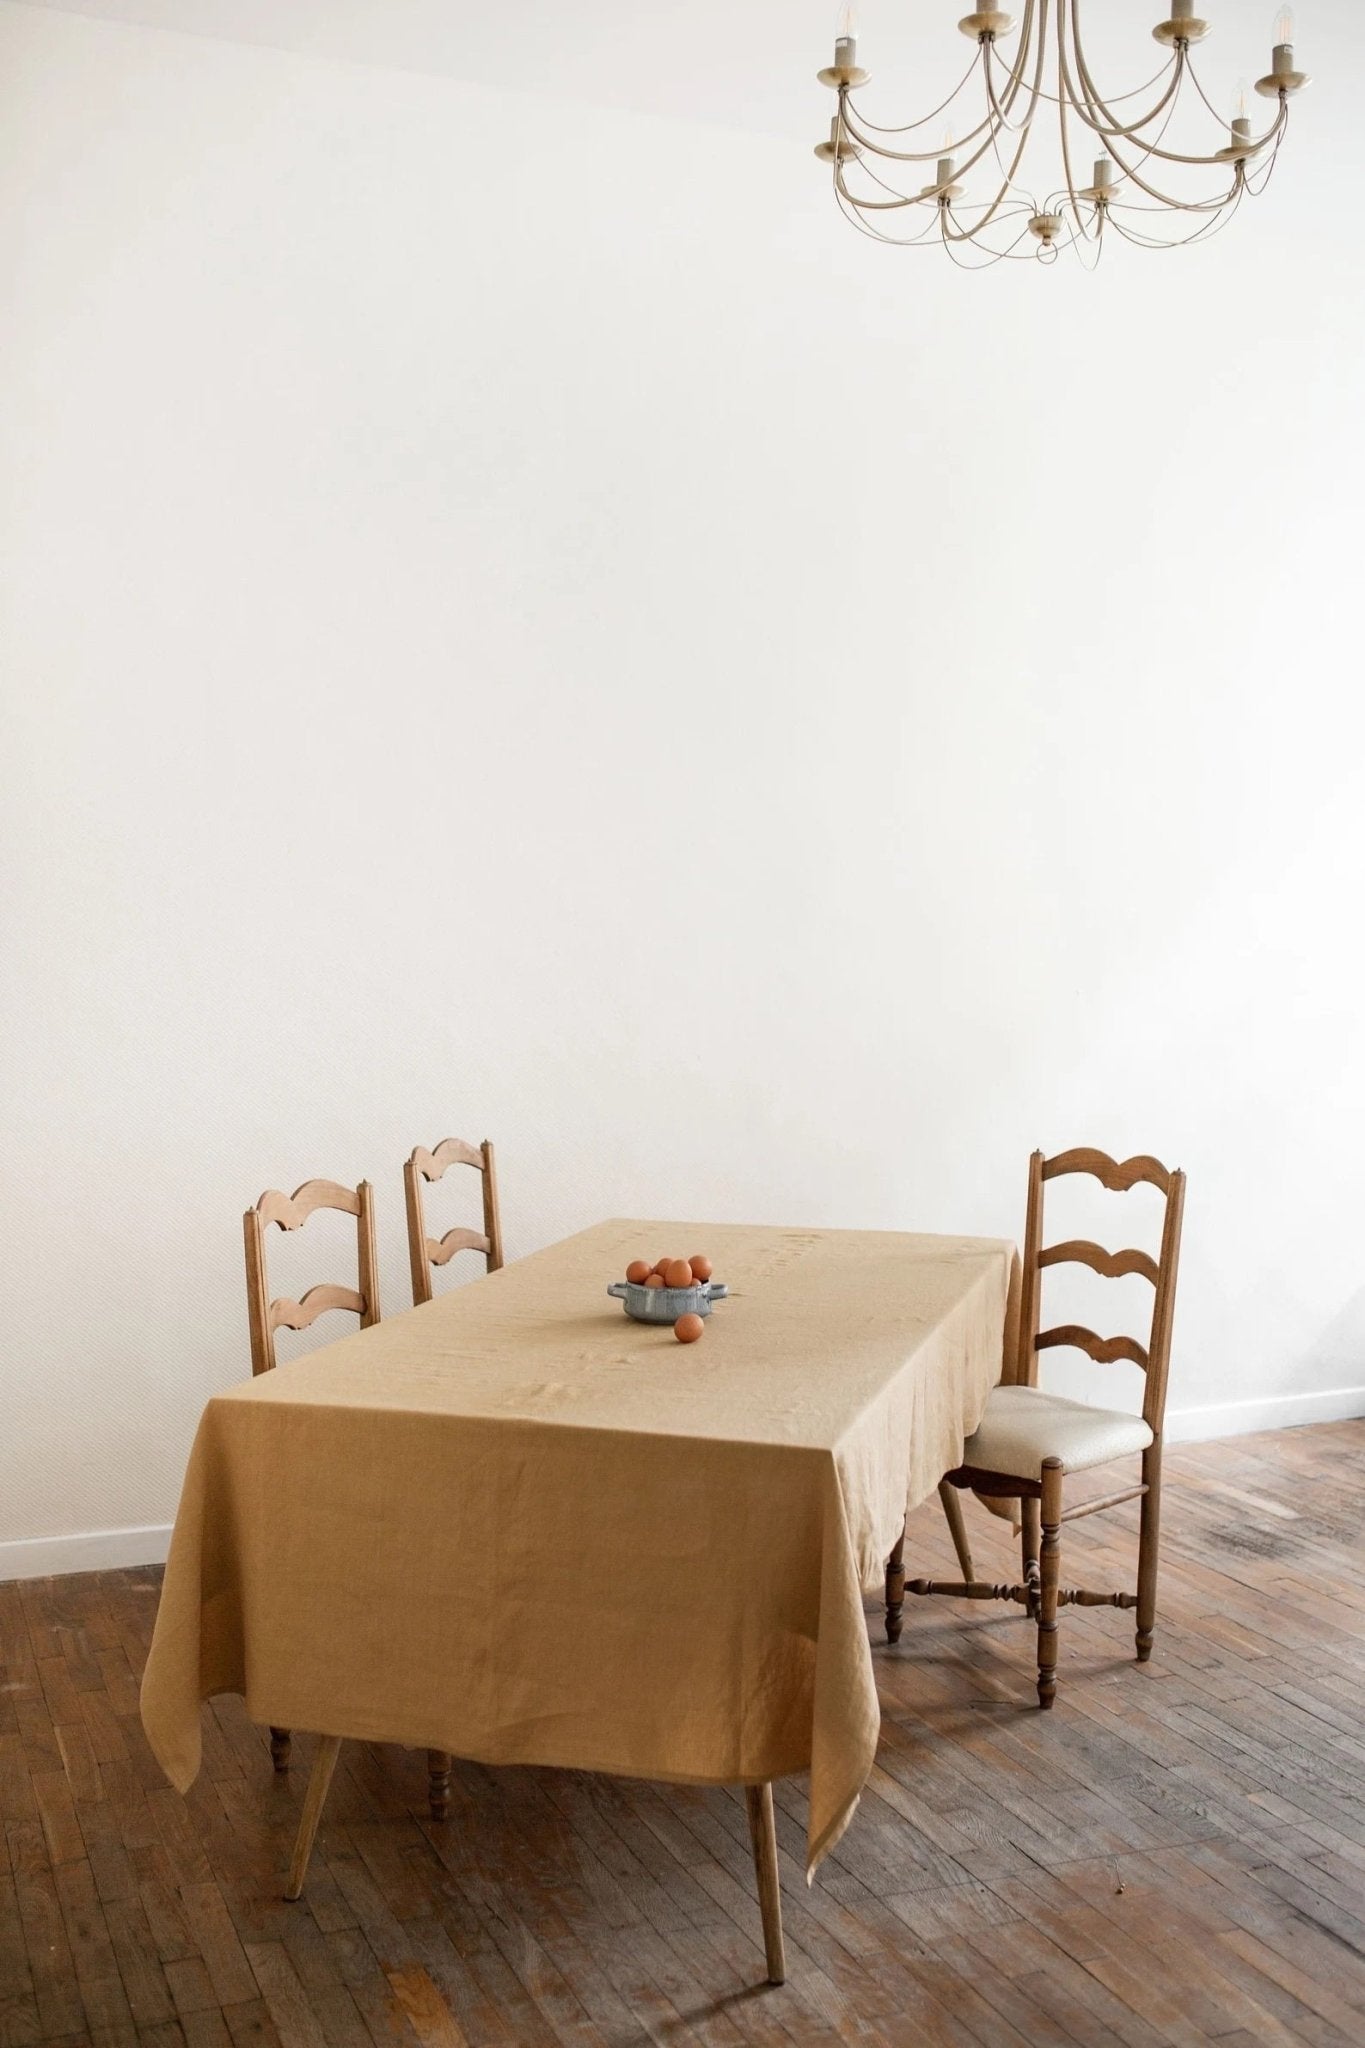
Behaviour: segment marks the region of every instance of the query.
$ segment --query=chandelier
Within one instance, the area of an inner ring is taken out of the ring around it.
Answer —
[[[963,267],[978,268],[1006,259],[1052,261],[1067,246],[1091,266],[1112,234],[1146,248],[1181,246],[1207,239],[1231,219],[1246,196],[1264,191],[1286,132],[1290,99],[1310,82],[1294,63],[1292,16],[1285,8],[1275,22],[1270,71],[1256,82],[1255,93],[1275,104],[1268,126],[1254,135],[1243,89],[1229,119],[1219,115],[1197,78],[1191,50],[1209,33],[1209,23],[1193,15],[1194,0],[1169,0],[1172,12],[1151,33],[1169,53],[1154,79],[1130,92],[1105,98],[1096,84],[1082,43],[1081,0],[1025,0],[1021,21],[994,9],[968,13],[957,26],[976,48],[966,74],[947,100],[903,128],[877,126],[853,104],[870,73],[859,67],[851,7],[841,14],[832,65],[817,74],[839,101],[828,138],[814,153],[832,166],[834,193],[842,211],[863,233],[898,246],[939,245]],[[1063,182],[1050,192],[1028,186],[1024,166],[1036,129],[1053,131]],[[976,81],[981,115],[954,146],[951,127],[937,146],[915,148],[916,131],[941,125]],[[1169,132],[1182,103],[1206,125],[1210,115],[1217,126],[1204,154],[1177,148]],[[1087,183],[1081,166],[1098,144]],[[1146,112],[1129,110],[1150,95]]]

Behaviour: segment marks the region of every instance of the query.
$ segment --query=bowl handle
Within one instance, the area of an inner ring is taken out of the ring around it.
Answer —
[[[609,1297],[625,1300],[626,1296],[628,1283],[622,1282],[617,1282],[609,1285],[606,1291]]]
[[[726,1283],[711,1283],[709,1289],[709,1299],[713,1301],[725,1298],[728,1293],[728,1287]]]

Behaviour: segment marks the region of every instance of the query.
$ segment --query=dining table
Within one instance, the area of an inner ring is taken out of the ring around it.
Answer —
[[[491,1766],[551,1766],[673,1783],[746,1787],[770,1980],[783,1975],[772,1781],[808,1773],[807,1881],[850,1823],[875,1756],[880,1712],[864,1595],[878,1589],[907,1515],[955,1464],[1015,1350],[1019,1260],[1009,1240],[885,1231],[616,1219],[589,1228],[210,1398],[189,1455],[140,1702],[148,1742],[173,1786],[186,1792],[199,1771],[203,1700],[238,1693],[255,1723],[321,1736],[287,1895],[297,1896],[340,1740],[420,1746]],[[632,1260],[706,1252],[727,1289],[695,1343],[629,1318],[606,1291]]]

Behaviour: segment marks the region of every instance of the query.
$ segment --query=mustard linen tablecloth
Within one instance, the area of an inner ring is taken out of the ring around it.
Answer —
[[[200,1768],[200,1700],[238,1691],[256,1723],[441,1749],[488,1764],[572,1767],[665,1781],[737,1784],[810,1770],[809,1871],[846,1828],[875,1755],[880,1713],[861,1594],[878,1588],[904,1516],[956,1461],[1012,1348],[1017,1261],[1007,1241],[709,1224],[610,1221],[211,1399],[188,1463],[142,1695],[145,1732],[171,1783],[185,1791]],[[732,1289],[695,1345],[629,1320],[604,1291],[633,1257],[703,1250]]]

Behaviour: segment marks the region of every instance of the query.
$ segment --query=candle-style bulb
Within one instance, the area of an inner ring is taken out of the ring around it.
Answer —
[[[1234,125],[1240,119],[1248,118],[1248,87],[1247,82],[1244,78],[1238,84],[1233,100],[1231,120]]]
[[[1292,46],[1294,39],[1294,16],[1292,7],[1284,6],[1277,12],[1272,31],[1272,45],[1277,46]]]
[[[834,63],[836,69],[853,69],[857,64],[857,31],[856,10],[852,0],[845,0],[839,12],[836,28]]]
[[[940,147],[941,153],[937,162],[935,182],[936,187],[940,189],[953,185],[955,179],[956,167],[952,152],[954,147],[954,132],[951,126],[946,126]]]

